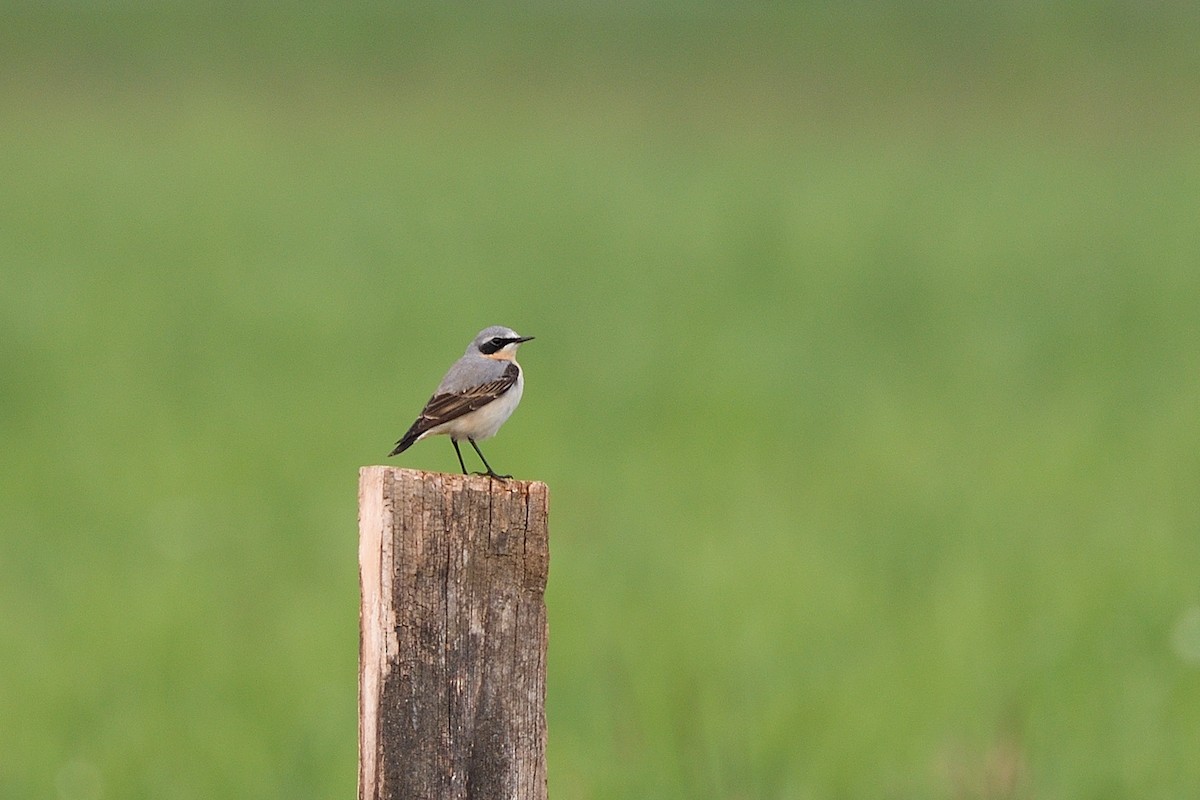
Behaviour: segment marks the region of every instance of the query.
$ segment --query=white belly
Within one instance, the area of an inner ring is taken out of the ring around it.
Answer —
[[[485,406],[429,431],[429,435],[447,434],[458,440],[471,438],[479,441],[493,436],[510,416],[519,404],[523,391],[523,372],[518,374],[515,384],[502,396]]]

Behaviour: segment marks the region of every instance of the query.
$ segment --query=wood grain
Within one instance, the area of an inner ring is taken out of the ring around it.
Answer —
[[[360,470],[359,500],[361,609],[360,668],[359,800],[546,800],[544,708],[547,640],[544,594],[548,570],[548,490],[545,484],[372,466]]]

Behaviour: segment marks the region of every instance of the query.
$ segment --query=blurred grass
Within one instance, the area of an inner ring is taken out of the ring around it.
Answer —
[[[1200,779],[1189,745],[1200,718],[1197,659],[1200,396],[1200,162],[1195,11],[1185,4],[963,8],[938,4],[527,7],[476,15],[361,3],[333,7],[11,6],[0,40],[0,343],[0,437],[0,797],[127,798],[332,797],[354,792],[356,617],[354,470],[380,460],[466,341],[483,324],[505,323],[539,338],[521,352],[530,380],[522,409],[487,450],[494,465],[553,486],[549,787],[554,798],[1117,797],[1185,795]],[[404,455],[407,466],[451,470],[452,449],[435,441]]]

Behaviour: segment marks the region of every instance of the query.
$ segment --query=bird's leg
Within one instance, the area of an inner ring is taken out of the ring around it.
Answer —
[[[459,460],[462,471],[465,476],[469,474],[465,466],[459,447],[457,439],[451,438],[451,440]]]
[[[487,470],[487,473],[476,473],[481,475],[486,474],[492,478],[502,480],[513,477],[510,475],[500,475],[494,472],[486,460],[477,444],[473,438],[468,437],[468,440],[479,456]]]

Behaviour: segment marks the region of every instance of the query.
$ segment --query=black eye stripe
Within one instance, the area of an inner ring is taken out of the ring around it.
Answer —
[[[479,345],[480,352],[486,355],[490,355],[497,352],[513,340],[499,337],[495,337]]]

